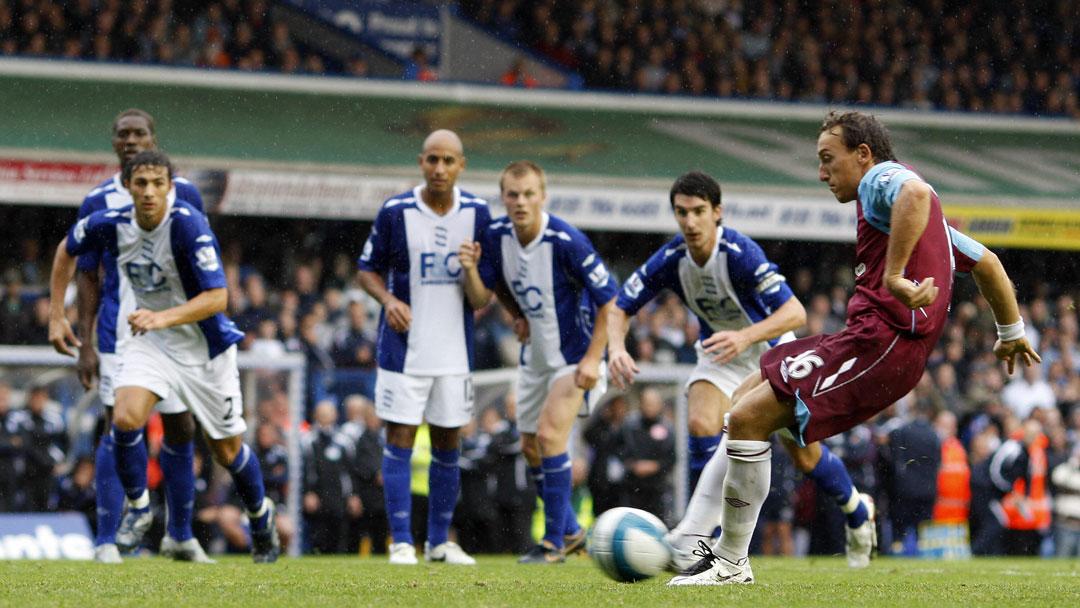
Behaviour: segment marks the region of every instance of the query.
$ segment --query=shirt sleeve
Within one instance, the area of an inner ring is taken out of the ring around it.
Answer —
[[[618,283],[610,274],[600,257],[596,252],[591,242],[583,233],[575,232],[571,234],[571,240],[563,247],[566,270],[570,272],[586,289],[593,304],[599,308],[612,299],[618,292]]]
[[[891,209],[904,183],[911,180],[922,180],[919,176],[913,171],[896,162],[886,162],[878,165],[873,168],[864,176],[859,185],[858,192],[859,201],[863,208],[864,218],[873,226],[884,232],[889,233],[891,224]]]
[[[111,224],[105,216],[105,211],[98,211],[79,220],[68,231],[66,242],[67,253],[72,256],[82,256],[87,254],[96,255],[100,260],[100,255],[107,242],[107,233]]]
[[[501,246],[500,232],[497,227],[501,224],[490,224],[484,231],[479,241],[481,245],[481,256],[478,266],[478,271],[485,286],[489,289],[494,289],[502,271]]]
[[[673,241],[653,254],[645,263],[629,277],[623,285],[616,302],[618,307],[629,315],[634,315],[647,303],[653,299],[663,288],[671,288],[681,293],[678,282],[677,270],[678,258],[678,243]]]
[[[384,206],[377,215],[371,231],[358,260],[358,268],[363,271],[382,273],[386,271],[390,264],[392,234],[391,217],[391,212]]]
[[[750,302],[756,299],[760,300],[770,315],[794,296],[784,277],[780,272],[777,265],[768,260],[760,246],[753,240],[745,237],[738,239],[737,247],[742,250],[734,255],[729,254],[729,271],[733,285],[741,302]]]
[[[193,214],[178,216],[174,221],[179,221],[178,234],[180,247],[175,250],[183,259],[183,263],[189,267],[197,285],[201,291],[228,287],[221,260],[219,244],[205,216],[200,213]]]
[[[85,272],[95,272],[99,268],[101,260],[100,251],[96,249],[91,249],[78,256],[76,267],[78,271]],[[80,221],[94,212],[93,200],[88,196],[80,206],[77,217]]]
[[[204,202],[198,189],[193,183],[183,178],[178,178],[175,182],[176,192],[178,198],[185,201],[195,208],[201,213],[206,214]]]
[[[961,273],[970,273],[974,267],[982,258],[985,252],[985,247],[980,243],[971,238],[950,226],[949,229],[955,267],[954,270]]]

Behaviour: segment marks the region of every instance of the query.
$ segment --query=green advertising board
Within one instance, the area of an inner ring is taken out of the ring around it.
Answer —
[[[4,112],[0,148],[9,153],[32,154],[36,151],[101,152],[106,146],[110,120],[124,107],[143,107],[157,117],[163,148],[180,157],[299,166],[412,167],[423,135],[436,128],[451,128],[462,134],[471,169],[497,171],[513,158],[536,158],[554,175],[665,182],[692,167],[717,175],[723,183],[765,190],[821,192],[816,180],[815,141],[821,112],[793,106],[788,119],[774,109],[769,116],[673,112],[663,98],[655,98],[655,110],[639,102],[625,109],[610,101],[601,108],[574,94],[564,94],[566,103],[505,103],[497,97],[503,90],[471,87],[466,95],[419,95],[363,94],[363,83],[352,82],[356,94],[303,92],[303,84],[280,88],[227,87],[32,76],[0,75],[0,112]],[[986,129],[948,126],[948,120],[932,126],[890,125],[900,157],[920,169],[946,198],[950,195],[977,202],[1066,207],[1080,198],[1080,132],[1073,128],[1029,130],[1021,121],[1012,129],[1005,120]],[[207,81],[222,76],[207,73]],[[486,91],[493,101],[485,104]]]

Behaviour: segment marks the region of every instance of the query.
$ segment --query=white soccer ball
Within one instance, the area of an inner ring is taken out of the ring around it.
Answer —
[[[593,526],[589,542],[589,553],[602,572],[612,579],[622,582],[634,582],[650,578],[660,573],[670,561],[672,550],[664,537],[668,531],[663,522],[652,514],[639,509],[624,507],[619,507],[607,511],[600,515]]]

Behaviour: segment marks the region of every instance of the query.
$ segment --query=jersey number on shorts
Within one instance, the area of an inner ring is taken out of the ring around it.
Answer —
[[[240,415],[239,408],[235,407],[238,405],[233,397],[228,397],[225,399],[226,407],[226,412],[223,421],[231,421],[234,417],[238,417]]]

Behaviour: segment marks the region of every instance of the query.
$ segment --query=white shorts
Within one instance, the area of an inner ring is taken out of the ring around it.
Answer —
[[[99,353],[99,396],[103,404],[112,407],[115,403],[115,387],[119,363],[120,355],[113,353]],[[155,408],[160,414],[179,414],[187,411],[187,407],[173,395],[158,402]]]
[[[383,420],[400,424],[419,426],[425,419],[431,425],[446,428],[459,428],[469,423],[473,417],[474,398],[471,374],[464,374],[440,376],[414,376],[378,368],[375,391],[376,414]]]
[[[516,406],[518,430],[523,433],[535,434],[538,429],[538,421],[542,408],[555,381],[561,378],[575,373],[578,365],[574,364],[551,370],[536,372],[525,366],[519,367],[516,383]],[[605,363],[601,363],[599,377],[596,385],[585,393],[578,416],[586,419],[607,390],[607,369]]]
[[[248,429],[244,418],[235,345],[203,365],[181,365],[157,348],[148,340],[134,337],[125,344],[115,382],[116,387],[135,386],[149,390],[165,401],[171,398],[183,404],[195,417],[209,436],[214,439],[223,439],[241,435]]]
[[[755,361],[753,365],[742,363],[735,364],[731,363],[722,366],[713,362],[710,355],[705,353],[700,341],[695,344],[695,349],[697,356],[697,363],[686,383],[686,390],[694,383],[698,381],[705,381],[711,383],[728,396],[731,397],[748,375],[761,372]]]

